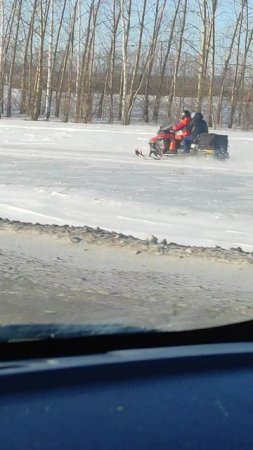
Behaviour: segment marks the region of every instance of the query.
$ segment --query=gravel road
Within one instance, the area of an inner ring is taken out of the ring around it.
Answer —
[[[252,254],[246,254],[239,249],[228,251],[220,249],[202,249],[178,246],[174,244],[158,243],[153,236],[147,241],[140,241],[133,238],[98,230],[64,227],[34,225],[0,220],[0,324],[35,323],[60,323],[119,324],[175,330],[217,325],[253,318],[253,309]]]

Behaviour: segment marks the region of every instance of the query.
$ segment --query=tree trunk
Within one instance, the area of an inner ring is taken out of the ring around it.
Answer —
[[[217,4],[218,0],[212,0],[211,22],[212,38],[211,37],[212,45],[212,56],[211,73],[209,82],[208,97],[208,114],[207,119],[208,125],[209,127],[213,127],[215,128],[214,118],[213,105],[213,92],[215,73],[215,64],[216,42],[216,16]]]
[[[28,113],[27,112],[27,96],[28,84],[29,76],[28,57],[30,42],[32,39],[32,37],[34,26],[35,13],[37,8],[37,0],[35,0],[33,6],[33,8],[31,18],[29,24],[28,32],[25,44],[24,55],[23,63],[22,67],[21,86],[20,114]],[[32,53],[30,56],[30,61],[32,58]]]
[[[50,4],[50,25],[49,40],[48,57],[47,78],[46,94],[45,109],[45,120],[49,120],[51,108],[52,91],[53,59],[53,50],[54,28],[54,0],[49,0]]]
[[[110,56],[109,77],[109,89],[110,93],[109,106],[109,123],[113,124],[114,118],[114,78],[115,66],[116,46],[116,42],[117,34],[120,18],[120,9],[118,6],[118,0],[113,0],[112,23],[112,32],[110,52]]]
[[[183,13],[182,22],[181,24],[179,36],[179,41],[175,63],[175,67],[174,71],[173,80],[169,96],[168,105],[168,117],[172,116],[171,115],[172,104],[173,100],[176,96],[177,84],[178,74],[181,57],[182,48],[183,44],[183,40],[185,29],[187,10],[188,4],[188,0],[184,0]]]
[[[167,65],[168,61],[171,51],[177,20],[179,13],[179,9],[181,5],[181,0],[177,0],[176,6],[175,8],[168,39],[167,47],[165,55],[161,64],[160,78],[156,96],[155,101],[153,113],[153,120],[156,124],[158,122],[162,93]],[[163,56],[161,51],[161,61]]]
[[[3,106],[4,86],[4,74],[3,70],[4,66],[4,0],[0,0],[0,118],[1,118],[3,111]]]
[[[205,73],[207,53],[207,31],[208,33],[207,26],[207,10],[208,6],[207,4],[207,0],[203,0],[202,2],[202,6],[200,6],[201,10],[202,26],[202,36],[201,49],[199,65],[198,85],[197,87],[196,110],[200,112],[202,107],[203,92],[205,79]]]
[[[44,3],[40,2],[39,16],[40,22],[40,33],[39,40],[40,38],[39,53],[38,62],[35,79],[33,98],[33,102],[31,106],[31,119],[37,121],[40,115],[41,108],[42,88],[43,61],[44,51],[45,37],[45,33],[46,29],[49,10],[49,4],[46,4],[46,11],[43,10],[43,4]]]
[[[163,0],[160,4],[160,0],[158,0],[156,4],[153,29],[151,41],[150,46],[150,50],[151,56],[150,61],[147,67],[146,83],[145,90],[144,102],[143,111],[143,118],[146,123],[150,122],[149,121],[149,94],[151,77],[153,69],[155,51],[157,47],[158,37],[159,39],[159,34],[165,9],[168,0]]]
[[[106,73],[105,80],[103,90],[101,94],[100,95],[98,107],[97,113],[96,115],[98,119],[102,119],[104,115],[104,105],[107,92],[108,80],[109,76],[108,71],[108,69]]]
[[[241,9],[241,13],[238,32],[238,39],[237,43],[236,60],[235,73],[233,81],[230,104],[231,107],[228,128],[232,128],[234,120],[235,112],[238,96],[238,78],[239,66],[241,50],[241,36],[242,28],[244,17],[244,11],[245,3],[247,0],[243,1],[242,2]]]
[[[64,121],[67,122],[69,118],[69,112],[71,92],[72,74],[73,43],[74,33],[75,18],[77,5],[77,0],[70,21],[68,34],[67,45],[64,56],[59,83],[59,87],[56,93],[56,101],[55,116],[59,118],[63,92],[65,93],[64,104]],[[67,81],[66,78],[66,72],[67,74]],[[64,86],[65,81],[66,81],[66,85]]]
[[[216,121],[219,126],[221,125],[221,116],[223,104],[223,100],[225,87],[226,78],[233,49],[236,37],[238,31],[238,27],[240,23],[241,19],[241,10],[240,12],[236,19],[236,23],[234,29],[227,57],[225,61],[224,66],[222,77],[220,92],[217,109],[217,117]]]
[[[20,23],[21,18],[21,14],[22,0],[17,1],[19,2],[16,1],[15,7],[15,11],[17,16],[17,20],[15,36],[14,41],[14,45],[12,58],[10,68],[8,80],[8,89],[7,98],[6,113],[7,117],[11,117],[12,101],[12,87],[14,70],[14,66],[16,57],[17,47],[18,38]],[[17,5],[18,2],[18,7]]]

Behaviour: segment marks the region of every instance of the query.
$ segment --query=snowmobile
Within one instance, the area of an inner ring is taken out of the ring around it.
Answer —
[[[203,133],[197,136],[197,138],[192,142],[190,152],[188,153],[184,153],[182,141],[186,134],[183,131],[175,132],[171,129],[173,123],[168,124],[170,125],[160,127],[156,135],[149,140],[149,154],[145,155],[142,150],[136,149],[135,154],[141,157],[158,159],[172,157],[190,157],[194,156],[201,157],[211,157],[220,160],[225,160],[229,158],[228,147],[228,135],[220,135],[213,133]]]

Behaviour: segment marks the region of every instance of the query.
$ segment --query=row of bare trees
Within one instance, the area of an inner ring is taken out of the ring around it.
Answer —
[[[96,118],[113,123],[116,119],[126,125],[141,111],[141,118],[147,122],[177,115],[182,108],[204,111],[210,125],[221,125],[250,127],[253,117],[253,5],[249,0],[143,0],[0,0],[0,112],[8,117],[18,113],[36,120],[42,117],[47,120],[53,116],[65,121],[90,122]]]

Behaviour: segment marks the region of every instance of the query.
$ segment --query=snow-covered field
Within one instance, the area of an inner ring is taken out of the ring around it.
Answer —
[[[86,225],[108,229],[143,238],[153,234],[160,239],[165,238],[170,242],[192,245],[231,247],[240,247],[247,251],[253,251],[253,133],[229,131],[231,160],[224,162],[209,160],[168,160],[156,161],[138,159],[134,154],[134,148],[139,147],[148,149],[147,140],[156,133],[157,127],[149,125],[114,126],[98,124],[94,125],[66,124],[59,122],[33,122],[21,120],[3,119],[0,122],[0,185],[1,189],[0,208],[0,217],[16,220],[52,224]]]

